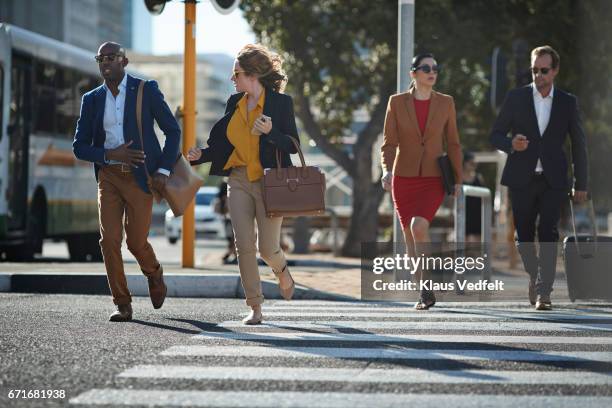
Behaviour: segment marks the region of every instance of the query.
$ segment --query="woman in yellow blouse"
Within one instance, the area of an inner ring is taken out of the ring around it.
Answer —
[[[229,176],[228,187],[228,205],[234,231],[239,267],[247,305],[251,307],[251,313],[242,321],[246,324],[259,324],[262,320],[261,305],[264,301],[258,267],[256,253],[258,248],[262,258],[272,269],[278,279],[281,295],[288,300],[292,297],[295,285],[287,267],[287,262],[280,245],[282,218],[278,217],[272,218],[266,217],[262,195],[261,179],[265,168],[276,167],[276,151],[280,151],[281,167],[291,166],[290,154],[298,152],[291,139],[299,142],[291,97],[281,93],[286,82],[280,57],[260,45],[251,44],[244,47],[237,56],[232,77],[237,92],[228,99],[224,116],[212,127],[207,148],[191,148],[188,156],[192,165],[211,162],[210,175]]]

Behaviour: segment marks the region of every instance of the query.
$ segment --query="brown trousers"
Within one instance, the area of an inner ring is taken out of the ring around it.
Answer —
[[[286,260],[280,244],[282,217],[270,218],[266,216],[263,200],[261,181],[252,182],[248,180],[245,167],[232,168],[228,181],[228,200],[230,216],[234,234],[242,285],[245,292],[247,305],[251,306],[258,305],[264,302],[256,254],[258,248],[262,259],[275,271],[280,272],[286,265]],[[255,221],[257,225],[257,233],[255,227]]]
[[[101,236],[100,243],[106,269],[108,281],[114,304],[119,305],[131,303],[131,297],[127,284],[121,252],[124,225],[128,250],[133,254],[145,276],[155,278],[159,273],[159,263],[151,246],[148,241],[148,235],[151,222],[153,196],[143,191],[138,185],[131,171],[127,165],[110,165],[101,168],[98,175],[98,201],[100,230]]]

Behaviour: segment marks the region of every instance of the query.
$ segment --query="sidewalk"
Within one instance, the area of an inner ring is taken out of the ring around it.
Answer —
[[[77,294],[109,294],[104,266],[100,263],[1,263],[0,268],[0,292],[70,293]],[[334,258],[330,255],[316,255],[289,255],[289,260],[292,274],[297,283],[295,299],[315,299],[328,300],[361,299],[361,271],[358,259],[346,258]],[[224,265],[218,262],[194,268],[183,268],[176,264],[164,264],[164,276],[169,289],[168,296],[179,297],[244,298],[237,265]],[[490,301],[526,300],[527,280],[522,270],[506,270],[502,272],[498,269],[501,265],[494,264],[492,279],[500,279],[504,281],[505,288],[503,293],[496,293]],[[135,296],[148,296],[147,282],[135,262],[126,261],[126,272],[130,289]],[[280,299],[275,278],[270,268],[261,265],[260,270],[265,298]],[[559,301],[569,301],[564,273],[559,272],[555,284],[554,298]],[[448,292],[443,292],[439,294],[439,301],[457,301],[484,300]]]
[[[46,243],[45,259],[32,263],[0,263],[0,292],[66,293],[81,294],[109,294],[104,265],[100,263],[69,263],[60,245]],[[152,243],[164,268],[164,276],[169,289],[168,295],[174,297],[244,298],[237,265],[225,265],[220,261],[226,245],[221,241],[198,242],[196,246],[195,268],[181,268],[180,263],[180,246],[170,246],[161,238],[153,238]],[[292,254],[287,255],[291,272],[297,284],[294,299],[311,299],[332,300],[361,299],[361,259],[337,257],[330,253],[315,253],[306,255]],[[474,295],[458,295],[453,292],[437,292],[440,301],[526,301],[528,281],[525,272],[519,268],[509,269],[507,261],[493,261],[492,279],[499,279],[504,281],[504,291],[496,293],[487,299]],[[133,257],[124,247],[125,268],[131,292],[136,296],[148,296],[147,283]],[[270,268],[262,264],[260,270],[265,298],[280,299],[275,277]],[[563,266],[560,261],[552,299],[560,302],[569,301]],[[413,297],[400,300],[412,301]],[[470,277],[471,282],[478,277]]]
[[[0,292],[68,293],[79,294],[109,294],[104,263],[73,263],[61,262],[0,263]],[[292,274],[297,283],[294,299],[303,299],[340,300],[348,298],[360,298],[360,259],[335,257],[328,255],[289,255],[288,259]],[[163,261],[164,275],[168,288],[168,296],[181,297],[244,298],[237,264],[225,265],[221,262],[221,251],[210,249],[202,256],[196,257],[196,268],[182,268],[178,262]],[[148,296],[147,283],[134,259],[125,253],[125,269],[131,293],[136,296]],[[280,299],[275,277],[269,267],[261,264],[260,268],[264,297],[272,299]]]

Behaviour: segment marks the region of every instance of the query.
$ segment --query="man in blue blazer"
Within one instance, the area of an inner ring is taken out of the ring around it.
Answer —
[[[574,181],[575,201],[585,201],[587,196],[588,171],[586,142],[580,119],[576,97],[554,87],[554,80],[559,70],[559,54],[550,46],[534,48],[531,54],[531,69],[533,81],[530,85],[509,91],[491,132],[490,140],[495,147],[509,154],[503,171],[501,183],[509,187],[517,239],[517,246],[526,270],[530,276],[529,291],[530,302],[539,310],[551,310],[550,294],[552,290],[556,271],[558,232],[557,227],[560,217],[561,207],[568,195],[568,161],[563,149],[567,136],[570,136]],[[538,254],[534,243],[536,231],[540,245]]]
[[[142,271],[148,280],[149,292],[154,308],[161,308],[167,292],[163,277],[163,270],[148,240],[152,213],[153,195],[148,186],[145,165],[152,177],[152,189],[162,191],[179,153],[180,129],[155,81],[145,81],[142,104],[142,135],[145,146],[141,145],[136,116],[136,102],[139,83],[143,80],[125,74],[125,68],[129,62],[122,47],[116,43],[108,42],[101,45],[95,58],[98,63],[104,84],[83,95],[80,115],[73,144],[74,155],[79,159],[92,162],[98,186],[99,215],[101,238],[100,242],[113,302],[118,308],[110,317],[110,321],[127,321],[132,319],[131,297],[126,280],[121,252],[124,225],[127,247],[137,260]],[[154,119],[165,134],[165,143],[162,150],[155,134],[153,126]]]

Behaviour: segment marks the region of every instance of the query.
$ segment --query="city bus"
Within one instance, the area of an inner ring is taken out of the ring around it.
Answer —
[[[0,113],[0,260],[29,260],[42,251],[43,239],[66,240],[71,261],[101,261],[97,207],[97,189],[91,164],[77,160],[72,153],[72,142],[83,94],[99,85],[101,81],[92,51],[88,52],[78,48],[8,24],[0,24],[0,99],[2,106]]]

